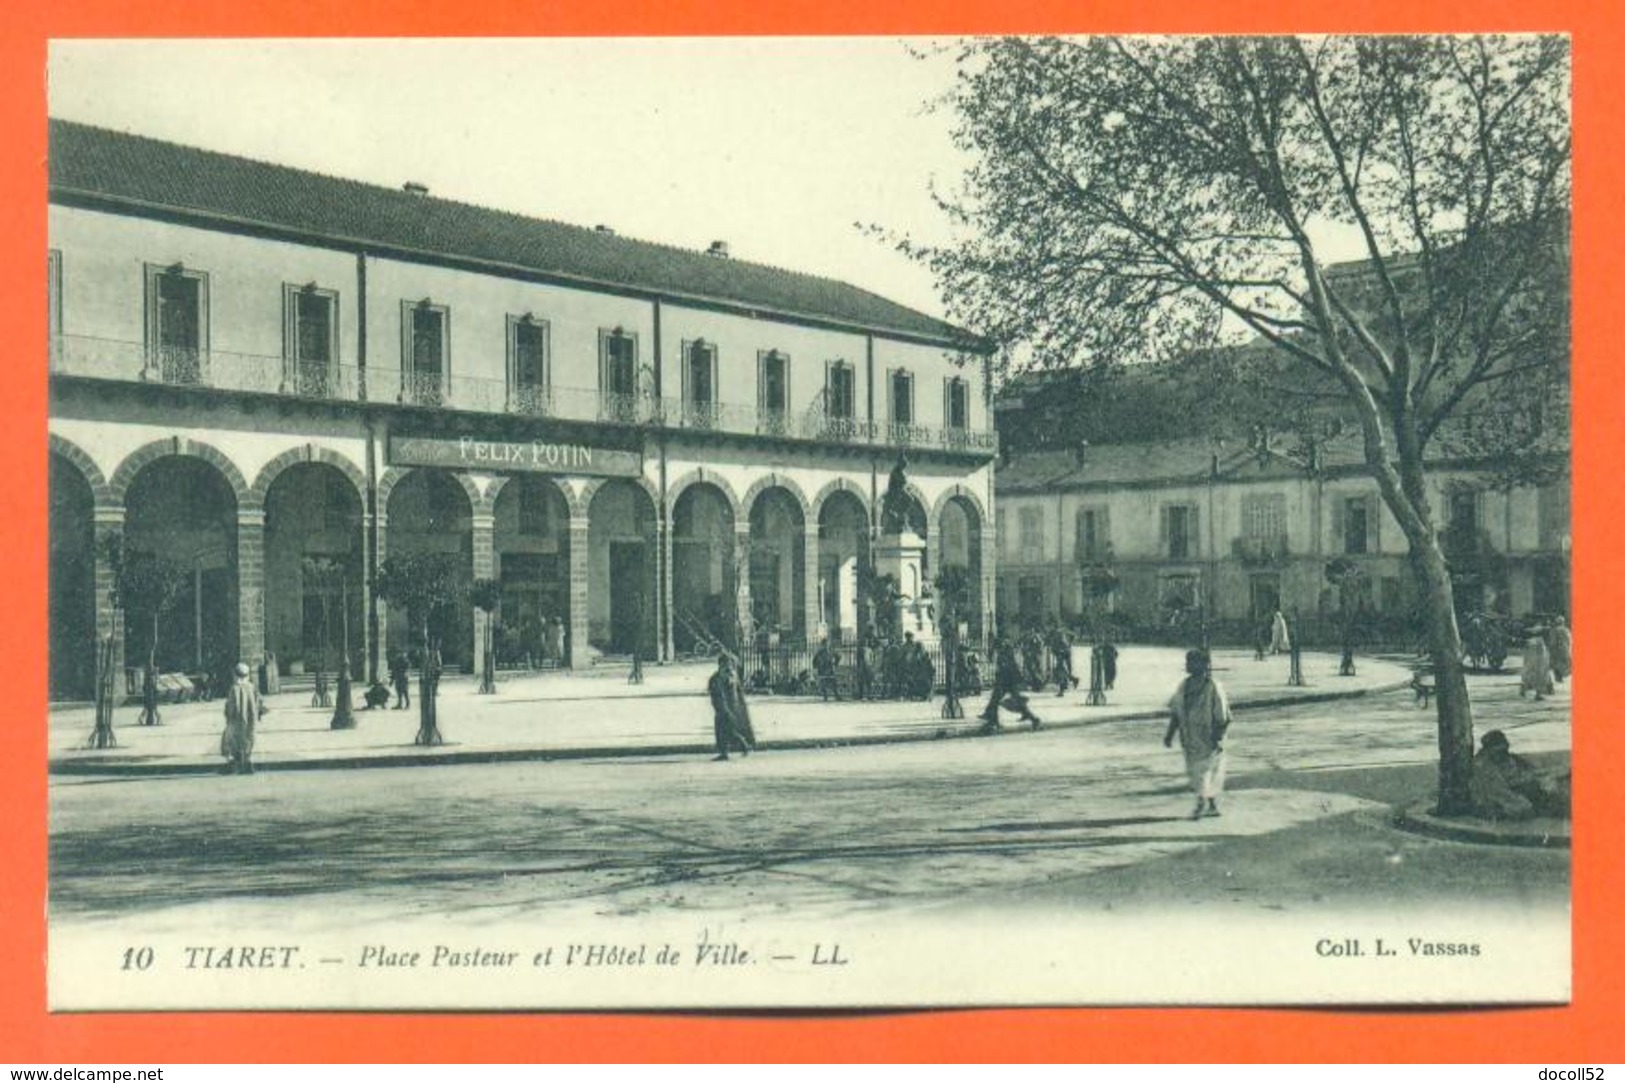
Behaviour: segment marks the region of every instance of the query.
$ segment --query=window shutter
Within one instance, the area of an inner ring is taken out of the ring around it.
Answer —
[[[895,393],[896,387],[895,370],[888,368],[885,372],[887,415],[888,423],[896,423],[896,408]]]
[[[400,390],[404,393],[408,387],[413,365],[412,343],[413,339],[413,302],[402,300],[400,306],[401,336]]]
[[[825,367],[826,378],[822,397],[823,413],[826,418],[834,416],[834,402],[833,393],[834,387],[833,370],[835,362],[826,358]]]
[[[1097,513],[1096,533],[1097,537],[1097,550],[1103,560],[1111,544],[1110,519],[1110,506],[1102,506]]]
[[[1201,540],[1201,535],[1199,527],[1198,508],[1195,504],[1188,506],[1189,540],[1188,558],[1196,560],[1202,551]]]
[[[1340,495],[1332,499],[1331,513],[1332,553],[1347,553],[1347,547],[1345,513],[1348,498]]]
[[[1171,553],[1170,516],[1170,508],[1166,505],[1161,505],[1159,509],[1159,547],[1162,557],[1168,557]]]
[[[1380,527],[1383,511],[1383,505],[1381,500],[1375,497],[1367,496],[1365,502],[1367,513],[1368,551],[1374,554],[1381,553],[1380,532]]]
[[[942,406],[941,423],[943,428],[949,427],[952,423],[952,377],[944,377],[942,388]]]

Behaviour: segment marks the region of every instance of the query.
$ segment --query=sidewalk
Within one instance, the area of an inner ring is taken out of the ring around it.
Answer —
[[[643,685],[629,685],[621,675],[555,673],[502,680],[496,695],[478,695],[472,677],[443,682],[438,704],[443,745],[425,749],[411,744],[417,729],[416,705],[409,711],[359,709],[361,685],[356,685],[356,729],[329,730],[330,708],[309,707],[309,692],[267,696],[269,711],[259,724],[254,764],[261,770],[301,770],[646,755],[697,755],[711,752],[711,710],[704,690],[712,665],[647,666]],[[221,703],[216,701],[163,707],[161,727],[137,727],[135,706],[119,708],[114,722],[119,747],[100,751],[84,748],[94,722],[92,709],[80,705],[52,711],[49,722],[50,771],[59,774],[168,774],[210,772],[220,769]],[[816,697],[752,696],[752,716],[761,750],[877,744],[974,736],[986,695],[964,700],[965,718],[942,719],[940,697],[928,702],[820,703]],[[1360,657],[1357,677],[1338,677],[1335,654],[1303,654],[1305,687],[1288,687],[1286,656],[1254,661],[1250,651],[1217,651],[1214,671],[1238,709],[1344,698],[1399,688],[1410,680],[1410,670],[1393,662]],[[1168,647],[1123,647],[1117,684],[1105,706],[1084,707],[1084,688],[1057,699],[1053,692],[1033,694],[1032,706],[1048,728],[1070,728],[1135,718],[1158,719],[1183,672],[1183,651]],[[1008,732],[1018,735],[1013,715],[1005,714]]]

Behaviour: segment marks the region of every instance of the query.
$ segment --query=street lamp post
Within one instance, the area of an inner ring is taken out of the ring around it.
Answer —
[[[347,595],[348,577],[341,568],[340,576],[341,592],[341,632],[342,638],[337,681],[337,698],[334,713],[330,722],[330,730],[349,729],[357,726],[353,711],[351,684],[348,627],[348,608]]]

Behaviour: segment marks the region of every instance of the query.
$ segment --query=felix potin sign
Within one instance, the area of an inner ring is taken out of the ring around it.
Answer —
[[[540,440],[522,441],[498,441],[473,438],[390,437],[389,460],[392,464],[506,472],[536,472],[583,475],[635,477],[641,472],[641,454],[636,451],[598,447],[586,444]]]

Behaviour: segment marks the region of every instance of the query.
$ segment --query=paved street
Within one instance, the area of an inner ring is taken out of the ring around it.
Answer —
[[[1408,691],[1240,713],[1232,737],[1231,789],[1221,819],[1189,823],[1181,755],[1161,748],[1161,722],[1142,719],[978,740],[770,752],[721,764],[693,755],[357,771],[264,772],[252,777],[55,777],[51,799],[52,921],[55,928],[112,928],[132,918],[152,933],[225,922],[319,933],[366,923],[451,916],[467,924],[680,913],[809,918],[998,907],[1097,908],[1131,903],[1185,906],[1237,905],[1263,911],[1418,898],[1561,904],[1567,897],[1568,852],[1439,842],[1398,831],[1385,820],[1389,806],[1429,792],[1436,743],[1432,712],[1417,710]],[[1569,689],[1540,704],[1518,699],[1513,676],[1473,678],[1480,729],[1505,728],[1517,751],[1545,756],[1569,749]]]

